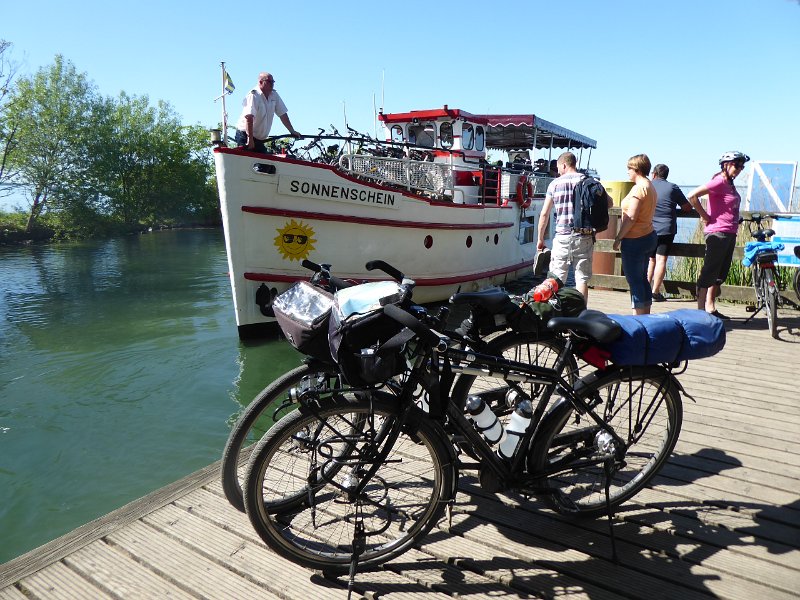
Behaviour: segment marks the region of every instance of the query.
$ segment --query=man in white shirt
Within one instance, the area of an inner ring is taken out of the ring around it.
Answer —
[[[266,152],[265,141],[268,136],[272,125],[273,117],[277,114],[283,124],[294,138],[302,136],[294,129],[289,118],[286,106],[280,96],[274,89],[275,80],[270,73],[262,72],[259,76],[257,87],[249,92],[243,102],[243,109],[237,124],[235,139],[237,145],[258,152]]]

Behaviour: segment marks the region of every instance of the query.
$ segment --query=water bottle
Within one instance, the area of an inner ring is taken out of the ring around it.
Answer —
[[[500,440],[503,434],[503,429],[497,417],[492,411],[490,407],[478,396],[468,396],[466,404],[466,411],[469,418],[475,423],[476,427],[483,435],[490,444],[495,444]]]
[[[529,400],[523,399],[517,405],[508,423],[503,439],[500,443],[498,450],[498,454],[503,458],[510,459],[513,455],[532,418],[532,407]]]
[[[536,302],[544,302],[550,299],[558,290],[558,282],[553,278],[546,279],[540,284],[533,289],[533,300]]]

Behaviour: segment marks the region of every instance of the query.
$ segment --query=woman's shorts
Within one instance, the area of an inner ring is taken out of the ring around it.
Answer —
[[[650,256],[654,258],[656,255],[665,256],[670,256],[675,235],[673,234],[666,235],[658,235],[656,248]]]
[[[726,278],[731,265],[736,242],[736,234],[730,233],[715,232],[706,234],[705,239],[706,244],[704,262],[697,282],[698,288],[706,288],[722,284]]]

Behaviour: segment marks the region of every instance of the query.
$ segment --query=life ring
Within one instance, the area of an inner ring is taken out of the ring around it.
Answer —
[[[519,204],[521,208],[529,208],[533,194],[533,184],[527,180],[527,176],[521,175],[517,183],[515,201]]]

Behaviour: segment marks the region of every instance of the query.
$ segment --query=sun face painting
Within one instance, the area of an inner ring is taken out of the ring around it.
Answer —
[[[299,261],[308,257],[311,251],[315,249],[313,244],[317,241],[314,237],[314,230],[309,226],[304,225],[302,221],[298,223],[293,219],[282,228],[277,230],[278,234],[274,239],[274,244],[281,253],[284,259]]]

